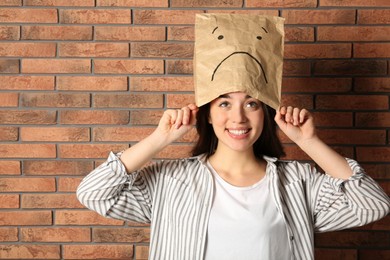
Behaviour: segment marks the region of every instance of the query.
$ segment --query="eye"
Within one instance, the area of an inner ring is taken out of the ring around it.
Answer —
[[[258,40],[262,40],[262,36],[258,36],[256,37]]]
[[[251,101],[247,103],[246,106],[248,108],[257,108],[261,105],[257,102],[255,101]]]
[[[219,107],[225,108],[229,106],[229,103],[226,101],[222,101],[219,105]]]
[[[218,38],[218,40],[221,40],[225,37],[223,35],[219,35]]]

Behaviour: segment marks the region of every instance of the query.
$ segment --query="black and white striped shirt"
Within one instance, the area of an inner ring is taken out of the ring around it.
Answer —
[[[82,204],[104,216],[117,219],[151,223],[150,259],[179,260],[186,259],[203,259],[207,229],[213,193],[213,182],[212,175],[206,165],[205,155],[184,159],[161,161],[128,175],[117,155],[111,153],[108,160],[85,177],[78,188],[77,195]],[[376,182],[366,174],[356,161],[347,159],[354,174],[348,181],[333,178],[328,175],[319,173],[309,164],[304,164],[294,161],[282,161],[264,156],[267,163],[267,173],[270,177],[270,190],[275,203],[285,222],[289,237],[289,241],[293,259],[314,259],[314,232],[332,231],[364,225],[382,218],[387,215],[390,209],[389,198]]]

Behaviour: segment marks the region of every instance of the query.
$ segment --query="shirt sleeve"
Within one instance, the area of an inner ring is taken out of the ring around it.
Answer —
[[[120,160],[120,153],[117,155],[111,152],[108,158],[105,162],[90,173],[82,180],[77,190],[77,197],[83,205],[92,210],[105,217],[123,220],[127,220],[146,223],[150,223],[151,215],[152,196],[156,177],[152,173],[152,167],[142,169],[142,170],[128,174],[123,164]]]
[[[332,231],[365,225],[385,217],[390,212],[390,201],[388,196],[378,184],[371,177],[366,174],[361,166],[354,160],[346,158],[346,159],[354,174],[348,180],[337,179],[325,174],[318,173],[314,168],[312,171],[310,184],[312,204],[312,209],[314,209],[314,228],[316,232]]]

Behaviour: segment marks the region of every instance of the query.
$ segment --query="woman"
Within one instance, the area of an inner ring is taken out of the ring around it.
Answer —
[[[387,216],[390,206],[388,197],[383,191],[363,170],[354,160],[343,158],[320,140],[316,134],[312,116],[307,110],[289,107],[282,107],[276,111],[242,92],[234,92],[225,94],[199,108],[191,104],[179,110],[167,110],[163,115],[156,130],[148,137],[118,155],[111,153],[108,160],[88,175],[81,183],[77,192],[79,200],[87,207],[106,217],[151,223],[150,259],[313,259],[313,247],[314,233],[360,226]],[[199,139],[194,149],[194,158],[162,161],[143,168],[157,153],[189,131],[196,122],[198,126]],[[277,160],[284,153],[275,132],[275,122],[284,133],[314,160],[328,175],[320,174],[308,164]]]

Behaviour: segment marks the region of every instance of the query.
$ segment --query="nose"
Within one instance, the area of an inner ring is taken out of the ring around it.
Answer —
[[[231,113],[230,118],[233,123],[245,123],[247,121],[247,117],[246,116],[245,111],[242,106],[236,106],[231,109]]]

